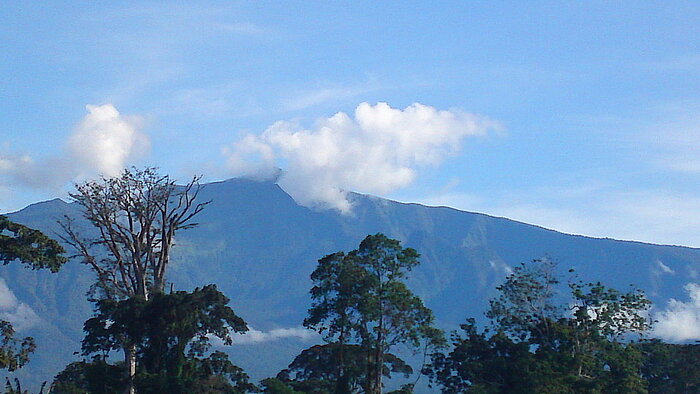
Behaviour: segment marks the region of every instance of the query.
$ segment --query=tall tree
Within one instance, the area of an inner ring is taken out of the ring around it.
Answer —
[[[348,392],[348,374],[343,370],[348,367],[346,345],[353,342],[366,350],[365,361],[366,375],[364,391],[368,393],[381,393],[387,355],[395,345],[404,344],[415,349],[428,342],[436,344],[442,340],[442,332],[433,327],[433,315],[420,299],[411,292],[403,281],[409,271],[419,264],[419,255],[414,249],[401,247],[400,242],[389,238],[382,234],[368,235],[360,244],[359,248],[348,253],[339,252],[322,258],[311,277],[314,283],[311,293],[313,304],[303,325],[323,333],[327,342],[336,343],[341,347],[337,353],[338,382],[335,392]]]
[[[67,259],[63,256],[64,250],[58,242],[48,237],[38,230],[13,222],[4,216],[0,215],[0,261],[5,265],[14,262],[19,262],[32,269],[48,269],[52,272],[57,272]],[[29,337],[18,339],[14,338],[15,332],[10,322],[0,320],[0,369],[7,369],[11,371],[21,367],[29,360],[29,356],[36,348],[33,338]]]
[[[167,175],[161,175],[156,168],[130,168],[123,171],[120,176],[77,184],[75,192],[70,194],[74,201],[82,207],[84,216],[95,228],[98,237],[90,240],[78,232],[68,217],[60,223],[64,231],[62,239],[77,251],[83,262],[91,267],[97,276],[93,296],[99,299],[121,300],[137,297],[147,300],[155,293],[163,293],[165,286],[167,268],[169,264],[175,232],[195,226],[192,220],[210,202],[199,202],[197,198],[200,191],[199,177],[195,177],[187,184],[179,186]],[[124,346],[124,351],[128,374],[132,380],[136,370],[135,350],[133,346]],[[128,392],[135,393],[131,384]]]

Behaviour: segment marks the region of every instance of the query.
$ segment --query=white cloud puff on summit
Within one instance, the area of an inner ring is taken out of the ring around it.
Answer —
[[[439,110],[431,106],[415,103],[402,110],[390,107],[387,103],[370,104],[362,103],[355,109],[354,118],[343,112],[318,120],[313,128],[307,129],[294,122],[280,121],[273,124],[260,135],[247,135],[225,151],[229,168],[235,175],[260,176],[272,174],[277,164],[286,170],[278,182],[298,203],[306,206],[336,209],[347,214],[352,210],[345,190],[355,190],[368,193],[385,194],[408,185],[415,179],[419,168],[439,165],[445,157],[459,151],[462,140],[468,136],[483,135],[499,126],[495,121],[457,110]]]
[[[684,342],[694,340],[700,340],[700,284],[694,283],[689,283],[684,287],[690,298],[689,302],[684,302],[673,299],[669,300],[667,308],[663,311],[657,312],[654,316],[657,321],[654,326],[654,335],[660,338],[673,342]]]

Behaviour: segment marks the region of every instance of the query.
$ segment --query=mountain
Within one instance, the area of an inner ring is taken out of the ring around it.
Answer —
[[[467,317],[480,317],[510,267],[522,262],[546,256],[559,262],[562,268],[574,268],[583,280],[597,280],[622,290],[632,283],[644,289],[657,306],[664,306],[669,298],[684,299],[683,286],[700,272],[700,249],[574,236],[506,219],[448,208],[402,203],[360,194],[350,194],[354,208],[351,215],[343,215],[335,211],[316,211],[300,206],[275,183],[238,179],[206,184],[200,196],[213,202],[197,217],[198,227],[178,233],[169,275],[175,289],[188,290],[213,282],[231,299],[232,308],[258,331],[227,350],[235,362],[243,367],[256,379],[272,376],[287,365],[300,350],[313,344],[318,338],[299,329],[310,303],[308,293],[311,283],[309,278],[318,258],[336,251],[354,249],[366,235],[380,232],[420,251],[422,264],[410,274],[409,285],[435,313],[441,327],[453,329]],[[17,300],[14,311],[0,310],[0,318],[10,312],[27,327],[19,334],[36,336],[38,348],[31,362],[16,375],[35,384],[48,380],[68,362],[76,359],[82,337],[82,323],[92,312],[84,294],[92,282],[92,273],[76,261],[68,263],[58,274],[28,270],[18,264],[0,267],[0,276]],[[39,229],[52,237],[59,231],[56,220],[66,215],[76,218],[78,227],[87,234],[91,228],[81,217],[78,206],[57,199],[31,205],[9,216],[12,220]]]

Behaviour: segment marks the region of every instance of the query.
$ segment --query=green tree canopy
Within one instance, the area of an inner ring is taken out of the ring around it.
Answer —
[[[295,358],[288,368],[282,371],[277,375],[276,379],[290,389],[301,392],[324,393],[331,393],[338,392],[337,382],[344,379],[343,389],[348,394],[362,392],[367,385],[368,374],[367,363],[368,359],[374,356],[373,349],[366,348],[361,345],[351,344],[327,343],[329,344],[317,345],[305,350]],[[384,358],[384,363],[382,372],[383,376],[388,377],[398,372],[408,378],[414,370],[400,358],[388,352]],[[338,361],[342,351],[344,366],[342,371],[344,375],[339,375]]]
[[[599,284],[576,281],[569,283],[570,296],[562,297],[557,294],[559,281],[556,276],[555,265],[547,260],[537,260],[531,263],[518,265],[498,289],[499,295],[491,300],[487,315],[491,320],[490,329],[480,333],[472,319],[462,326],[463,334],[452,334],[453,349],[447,354],[436,353],[431,356],[432,363],[423,371],[446,392],[524,393],[528,392],[549,393],[641,393],[646,392],[646,384],[641,378],[642,354],[631,339],[650,328],[645,313],[650,304],[642,292],[633,288],[626,294]]]
[[[234,392],[255,387],[248,383],[248,377],[241,369],[231,364],[224,353],[217,352],[203,359],[210,347],[209,337],[217,337],[229,346],[232,342],[231,331],[240,333],[248,330],[246,323],[228,305],[229,299],[218,290],[214,284],[188,292],[180,291],[169,294],[154,293],[149,300],[137,297],[119,301],[106,299],[98,301],[96,315],[85,323],[86,336],[83,341],[83,355],[98,354],[106,355],[111,351],[128,346],[134,346],[139,361],[134,383],[141,393],[167,392],[172,393],[194,393],[196,388],[204,385],[228,387]]]
[[[658,340],[648,340],[639,344],[638,348],[642,352],[644,361],[642,369],[642,376],[648,383],[648,392],[654,394],[675,393],[695,393],[700,392],[700,344],[674,344],[664,343]]]

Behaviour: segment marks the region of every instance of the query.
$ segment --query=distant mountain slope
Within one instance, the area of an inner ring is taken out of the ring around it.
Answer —
[[[275,183],[234,179],[205,185],[200,197],[214,201],[197,217],[198,227],[178,234],[169,277],[176,289],[188,289],[214,282],[231,298],[233,308],[257,330],[266,331],[277,328],[299,327],[309,305],[310,274],[319,258],[328,253],[355,248],[366,234],[381,232],[422,253],[422,265],[411,274],[410,285],[435,312],[442,327],[453,328],[468,316],[480,317],[490,298],[510,267],[520,262],[546,256],[556,260],[565,268],[574,267],[583,279],[600,280],[608,285],[622,289],[633,283],[646,290],[654,302],[663,304],[671,297],[684,298],[682,286],[700,273],[700,249],[573,236],[502,218],[445,208],[400,203],[366,195],[352,194],[353,214],[344,216],[334,211],[317,212],[300,206]],[[20,302],[27,303],[41,320],[21,335],[35,335],[39,346],[33,361],[18,374],[35,382],[49,379],[68,362],[75,359],[82,336],[82,323],[92,311],[84,295],[92,280],[92,275],[84,266],[72,261],[58,274],[29,271],[15,264],[0,268],[0,275]],[[231,351],[235,360],[256,378],[271,376],[286,365],[297,352],[313,343],[303,338],[278,338],[262,335],[258,343],[233,346]],[[50,235],[58,231],[56,220],[64,215],[75,217],[89,231],[76,205],[53,200],[35,204],[9,216],[13,220],[40,229]]]

